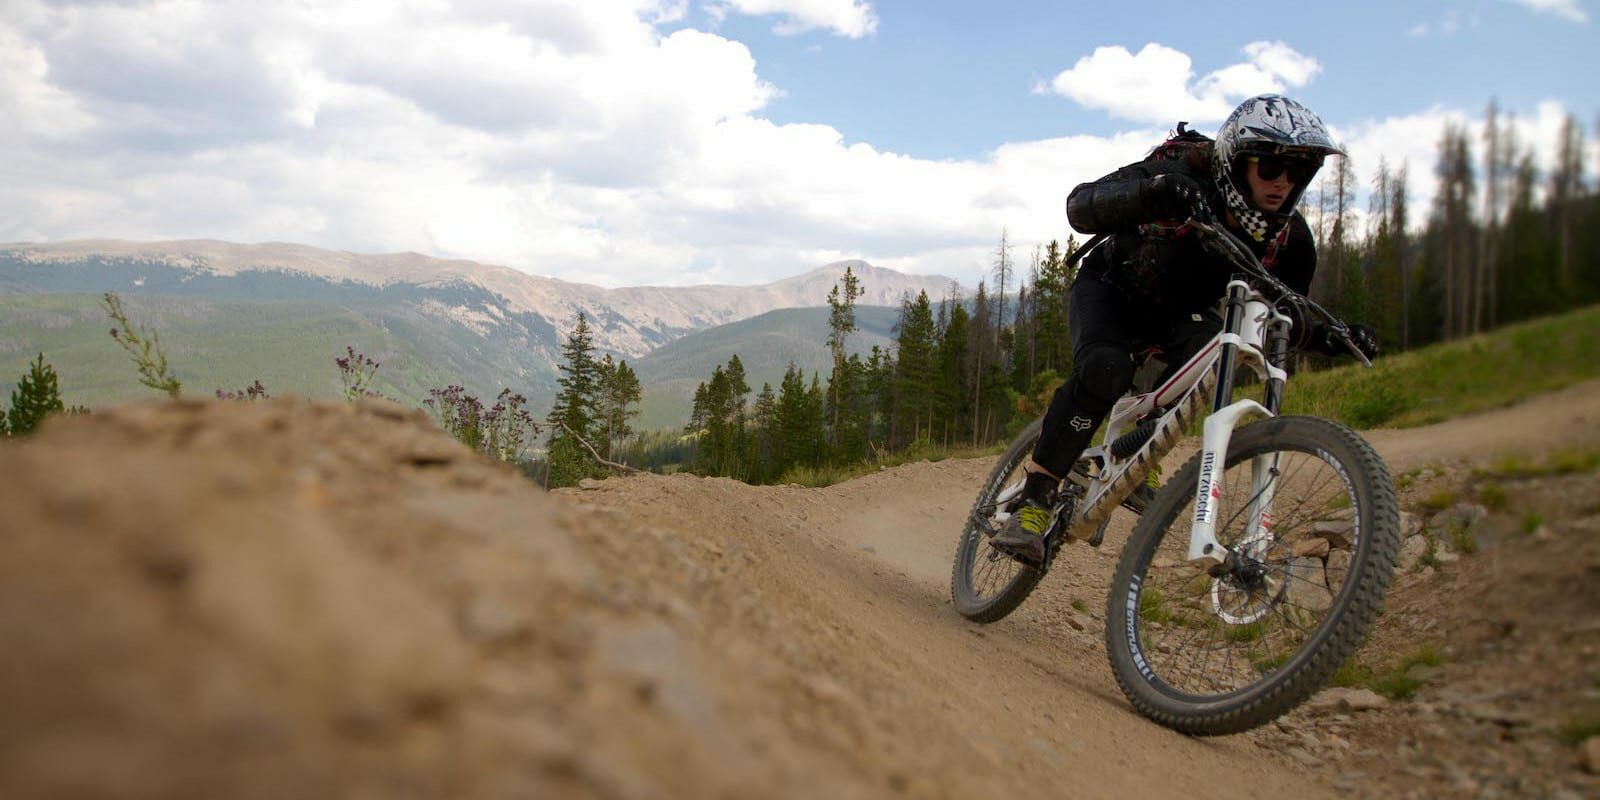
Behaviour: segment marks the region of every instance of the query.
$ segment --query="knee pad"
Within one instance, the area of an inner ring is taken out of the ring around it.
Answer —
[[[1073,370],[1075,391],[1073,398],[1080,407],[1101,412],[1109,409],[1131,386],[1134,370],[1131,355],[1128,350],[1109,344],[1090,344],[1080,354]]]

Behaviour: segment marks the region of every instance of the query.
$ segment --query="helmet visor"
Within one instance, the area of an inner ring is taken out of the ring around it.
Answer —
[[[1309,183],[1322,166],[1323,159],[1271,154],[1250,154],[1246,156],[1247,164],[1253,164],[1258,178],[1264,181],[1272,181],[1287,173],[1290,181],[1295,184],[1303,186]]]

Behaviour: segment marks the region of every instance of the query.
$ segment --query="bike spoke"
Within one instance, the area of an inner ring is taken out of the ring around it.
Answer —
[[[1351,573],[1351,567],[1330,562],[1326,554],[1294,557],[1290,543],[1318,537],[1314,524],[1343,520],[1355,511],[1344,481],[1320,458],[1306,452],[1261,453],[1272,460],[1266,484],[1257,490],[1251,461],[1236,462],[1224,475],[1225,492],[1218,498],[1218,540],[1235,549],[1245,539],[1251,508],[1271,489],[1274,518],[1271,537],[1257,553],[1264,573],[1249,590],[1227,578],[1217,579],[1187,561],[1187,542],[1192,529],[1193,501],[1179,510],[1147,568],[1139,603],[1141,639],[1147,644],[1146,660],[1166,684],[1183,693],[1199,696],[1219,696],[1250,686],[1288,662],[1312,639]],[[1336,551],[1349,549],[1353,543],[1330,544]]]

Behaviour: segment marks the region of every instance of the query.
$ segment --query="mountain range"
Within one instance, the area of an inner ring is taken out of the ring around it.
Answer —
[[[145,393],[114,340],[98,300],[108,291],[120,295],[132,321],[158,333],[177,375],[191,392],[236,389],[260,379],[270,391],[325,396],[340,392],[339,375],[331,361],[349,346],[378,360],[377,389],[411,403],[452,382],[489,398],[503,386],[526,394],[533,409],[543,410],[554,396],[562,345],[581,312],[588,316],[596,351],[631,361],[646,387],[647,425],[682,425],[695,384],[737,351],[755,386],[781,375],[788,360],[812,370],[826,363],[826,295],[849,267],[867,293],[857,301],[862,330],[850,343],[856,351],[887,343],[895,307],[921,290],[939,298],[952,283],[947,277],[908,275],[854,260],[834,263],[767,285],[605,288],[532,275],[507,267],[407,253],[367,255],[288,244],[239,244],[210,240],[148,242],[89,240],[47,244],[0,244],[0,389],[5,391],[39,351],[58,369],[66,402],[92,406],[135,399]]]

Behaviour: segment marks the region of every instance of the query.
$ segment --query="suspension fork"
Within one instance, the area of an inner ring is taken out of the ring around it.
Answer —
[[[1275,452],[1269,455],[1258,456],[1252,459],[1252,486],[1244,535],[1237,548],[1250,558],[1261,559],[1273,540],[1273,525],[1275,521],[1271,511],[1277,484],[1279,455]],[[1267,357],[1267,377],[1263,400],[1266,411],[1275,417],[1280,412],[1287,373],[1285,367],[1288,358],[1289,320],[1272,310],[1273,318],[1267,323],[1264,347]]]
[[[1212,413],[1205,421],[1200,471],[1196,489],[1195,510],[1188,556],[1190,561],[1206,559],[1223,564],[1229,551],[1216,540],[1216,527],[1228,448],[1234,428],[1247,419],[1273,416],[1275,412],[1252,400],[1232,401],[1239,351],[1243,344],[1241,333],[1247,321],[1246,304],[1250,296],[1249,284],[1235,280],[1228,287],[1218,367],[1218,378]],[[1261,540],[1263,531],[1271,531],[1270,501],[1271,479],[1275,465],[1262,463],[1271,459],[1256,459],[1253,463],[1253,492],[1247,534],[1241,545],[1250,546]],[[1282,369],[1274,369],[1268,375],[1282,376]],[[1281,402],[1281,381],[1277,389],[1278,400],[1273,402]],[[1274,342],[1268,352],[1278,350]]]

